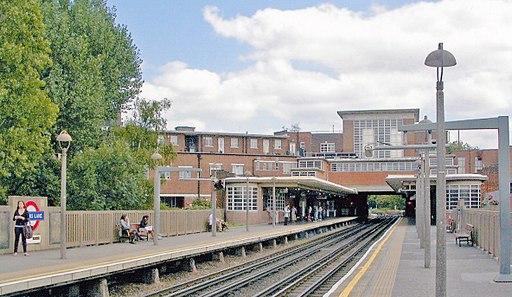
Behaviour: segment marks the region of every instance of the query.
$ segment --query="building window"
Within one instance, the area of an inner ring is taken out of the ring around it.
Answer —
[[[243,176],[244,174],[244,165],[242,164],[232,164],[232,173],[236,175],[237,176]]]
[[[322,162],[323,161],[317,160],[299,160],[298,167],[301,168],[316,168],[323,169]]]
[[[231,138],[231,148],[238,148],[239,146],[238,142],[238,138]]]
[[[401,145],[403,144],[403,133],[397,129],[404,124],[402,119],[383,119],[381,120],[354,120],[354,153],[361,158],[364,157],[364,147],[367,145],[380,146],[388,144],[392,146]],[[403,157],[403,150],[378,150],[374,152],[374,157],[380,158]]]
[[[190,171],[179,171],[179,177],[180,179],[191,178],[192,176],[192,172]],[[180,168],[192,168],[192,166],[177,166]]]
[[[333,172],[370,172],[374,171],[378,172],[387,171],[410,171],[415,172],[417,169],[417,165],[415,161],[411,160],[412,161],[380,162],[356,162],[334,163],[330,163],[330,170]],[[301,168],[312,168],[306,165]],[[301,167],[300,164],[299,162],[299,167]]]
[[[270,187],[269,188],[265,188],[266,193],[264,201],[264,209],[270,211],[273,209],[273,202],[272,195],[273,189],[274,188]],[[284,194],[281,193],[281,189],[276,188],[275,192],[276,194],[276,210],[280,211],[284,210],[285,204],[285,198]]]
[[[253,149],[257,149],[258,147],[258,139],[254,138],[250,139],[250,148]]]
[[[458,170],[457,170],[459,174],[464,174],[466,173],[465,166],[465,157],[458,157],[457,160],[458,166]]]
[[[279,139],[275,139],[274,142],[274,149],[278,150],[278,149],[280,150],[282,146],[281,140]]]
[[[473,173],[478,173],[479,171],[483,169],[483,162],[481,158],[477,157],[475,157],[475,172]]]
[[[320,152],[335,152],[335,143],[329,143],[325,142],[320,144]]]
[[[213,147],[213,138],[211,137],[204,137],[204,143],[205,147]]]
[[[171,180],[171,172],[159,172],[160,174],[160,179],[163,180]]]
[[[257,204],[258,199],[257,198],[258,194],[257,187],[235,186],[228,186],[226,191],[227,193],[227,211],[245,211],[247,203],[250,211],[258,211]],[[248,200],[245,200],[247,196]]]
[[[470,185],[464,184],[466,185],[449,184],[451,185],[447,185],[446,194],[446,208],[449,210],[457,207],[457,204],[460,199],[464,200],[466,207],[471,208],[479,208],[480,204],[480,185],[476,185],[474,184]]]
[[[177,146],[179,145],[178,140],[178,136],[176,135],[171,135],[170,138],[170,142],[173,146]]]
[[[217,171],[221,171],[222,169],[222,163],[211,163],[209,164],[210,166],[210,176],[214,176],[216,172]]]

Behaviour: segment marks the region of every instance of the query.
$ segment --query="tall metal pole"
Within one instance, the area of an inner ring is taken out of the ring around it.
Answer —
[[[215,237],[216,235],[216,192],[217,192],[215,188],[212,191],[212,236]]]
[[[67,232],[66,209],[66,190],[67,168],[67,152],[68,148],[62,148],[61,165],[61,202],[60,200],[61,206],[61,237],[60,254],[62,260],[67,258],[66,252]]]
[[[436,89],[437,124],[437,170],[436,193],[436,229],[437,233],[436,250],[436,297],[445,297],[447,284],[446,283],[446,243],[445,239],[446,199],[446,171],[445,160],[446,156],[445,149],[446,138],[445,131],[445,125],[444,102],[443,83],[442,79],[437,81]]]
[[[247,175],[246,180],[246,200],[246,231],[249,232],[249,178]]]
[[[152,232],[154,245],[158,245],[158,232],[160,232],[160,176],[159,167],[157,163],[155,167],[154,178],[154,226]]]
[[[438,49],[430,53],[425,60],[425,65],[431,67],[436,67],[437,75],[436,90],[437,130],[437,143],[436,147],[437,155],[437,160],[436,203],[436,267],[436,297],[446,297],[446,246],[445,235],[446,205],[446,167],[445,160],[446,156],[445,147],[446,143],[445,126],[444,97],[443,88],[443,74],[444,68],[454,66],[457,64],[454,56],[449,52],[443,49],[443,43],[438,43]]]
[[[276,199],[275,182],[275,177],[272,178],[273,183],[272,198],[273,196],[272,203],[273,216],[272,221],[272,226],[275,228],[277,218],[276,203]]]
[[[431,207],[430,184],[430,152],[427,148],[425,156],[424,177],[424,190],[425,188],[424,196],[424,200],[425,208],[424,206],[425,222],[425,230],[424,234],[425,238],[424,257],[424,268],[430,268],[431,264],[431,229]],[[431,144],[431,133],[429,133],[428,138],[428,144]]]
[[[512,278],[510,274],[510,252],[511,246],[510,207],[510,155],[509,132],[509,120],[507,116],[498,117],[498,163],[499,181],[500,215],[500,257],[499,255],[500,272],[499,276],[494,280],[498,282],[511,282]]]
[[[424,160],[423,155],[421,158],[420,167],[417,173],[417,177],[416,200],[416,221],[417,231],[420,242],[420,248],[423,249],[424,247],[424,189],[424,181],[423,177],[424,173],[424,166],[423,164]]]

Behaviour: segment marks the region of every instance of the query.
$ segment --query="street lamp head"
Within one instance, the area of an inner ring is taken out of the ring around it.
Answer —
[[[58,142],[60,147],[63,148],[68,149],[70,146],[72,139],[70,135],[68,134],[66,130],[64,130],[57,136],[57,140]]]
[[[157,152],[156,152],[152,154],[151,157],[152,160],[158,161],[163,159],[162,155]]]
[[[456,64],[456,60],[455,58],[450,52],[443,49],[443,43],[439,43],[438,48],[438,49],[432,52],[426,57],[425,61],[425,65],[431,67],[442,67],[440,68],[455,66]]]

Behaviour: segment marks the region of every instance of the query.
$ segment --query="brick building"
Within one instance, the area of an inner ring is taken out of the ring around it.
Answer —
[[[226,188],[218,199],[218,204],[225,208],[227,220],[244,223],[246,204],[250,209],[250,223],[270,222],[274,193],[276,197],[276,209],[281,212],[286,204],[297,207],[300,216],[310,207],[322,207],[326,215],[356,215],[364,217],[368,214],[367,195],[394,194],[399,193],[414,203],[415,181],[410,179],[417,173],[421,153],[411,149],[396,150],[391,147],[418,144],[426,144],[429,137],[427,132],[402,133],[399,128],[404,125],[416,124],[419,120],[419,109],[390,109],[386,110],[370,110],[338,111],[343,127],[342,133],[319,133],[282,130],[269,135],[242,133],[200,132],[191,127],[182,126],[164,133],[159,140],[173,144],[178,156],[170,166],[200,168],[203,172],[198,176],[185,172],[162,175],[161,197],[169,206],[182,207],[199,198],[211,199],[212,186],[210,182],[183,180],[179,178],[208,177],[220,173],[220,177],[225,178]],[[477,152],[469,152],[467,157],[462,153],[447,156],[447,172],[450,177],[447,183],[449,192],[447,206],[451,205],[451,200],[465,199],[471,207],[481,198],[480,185],[487,178],[479,172],[465,172],[480,165]],[[431,175],[435,181],[436,159],[431,157]],[[414,213],[414,204],[407,203],[408,213]],[[367,148],[374,149],[371,157],[366,154]],[[489,151],[489,162],[495,157]],[[475,163],[468,163],[474,158]]]

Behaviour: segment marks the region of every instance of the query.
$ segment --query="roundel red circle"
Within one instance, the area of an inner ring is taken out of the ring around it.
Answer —
[[[32,212],[37,212],[39,211],[39,207],[38,206],[34,201],[30,200],[25,203],[27,211]],[[40,221],[38,220],[30,220],[30,224],[32,225],[33,229],[34,230],[36,230],[38,228]]]

